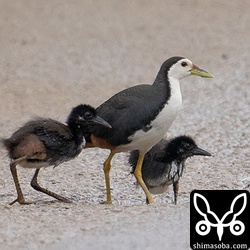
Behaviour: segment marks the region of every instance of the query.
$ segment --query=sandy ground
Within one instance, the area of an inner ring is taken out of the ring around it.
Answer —
[[[116,1],[112,0],[98,1],[88,0],[58,1],[0,0],[0,7],[0,137],[7,137],[26,121],[35,115],[49,117],[64,121],[72,107],[80,103],[87,103],[97,106],[116,92],[133,85],[143,83],[152,83],[163,61],[173,55],[186,56],[199,66],[215,74],[216,79],[206,79],[191,77],[182,80],[183,109],[170,130],[172,136],[187,134],[193,136],[199,146],[211,152],[215,156],[209,158],[198,157],[188,160],[186,170],[180,184],[179,202],[176,206],[172,204],[172,192],[156,196],[157,205],[145,206],[144,194],[140,189],[136,189],[133,176],[129,175],[130,168],[127,162],[127,154],[120,154],[115,157],[111,176],[114,202],[112,206],[99,204],[105,199],[104,179],[102,164],[109,151],[94,149],[84,150],[79,157],[54,169],[50,168],[41,171],[40,180],[42,185],[73,200],[74,204],[55,202],[48,196],[38,193],[30,187],[29,183],[34,171],[18,168],[19,177],[26,199],[40,201],[34,205],[23,206],[16,204],[9,206],[9,202],[16,198],[16,193],[9,169],[9,160],[4,150],[0,149],[0,163],[1,167],[0,182],[0,249],[185,249],[189,249],[189,194],[194,189],[249,189],[250,181],[249,156],[250,64],[250,2],[246,0],[209,0],[199,1],[153,0]]]

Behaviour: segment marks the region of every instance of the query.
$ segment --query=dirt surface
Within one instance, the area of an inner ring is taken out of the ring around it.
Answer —
[[[84,150],[79,157],[56,168],[48,168],[41,171],[40,184],[73,200],[73,204],[60,203],[32,189],[29,184],[34,171],[18,168],[18,173],[25,197],[29,200],[38,200],[37,204],[22,206],[16,203],[11,207],[7,204],[16,198],[16,192],[9,168],[9,160],[4,150],[0,148],[0,163],[1,167],[0,182],[0,249],[156,249],[189,249],[189,194],[194,189],[249,189],[250,181],[249,119],[250,95],[250,53],[250,0],[209,0],[199,1],[195,0],[183,1],[169,0],[139,1],[117,1],[113,0],[97,1],[90,0],[56,1],[8,1],[0,0],[0,137],[8,137],[20,126],[35,115],[54,118],[64,122],[72,107],[82,102],[97,106],[117,92],[127,87],[142,83],[152,83],[163,61],[174,55],[181,55],[189,58],[192,62],[214,74],[216,79],[204,79],[197,77],[189,77],[182,80],[183,107],[182,111],[169,131],[172,136],[183,134],[191,135],[199,146],[212,153],[214,157],[195,157],[187,161],[187,167],[181,180],[179,200],[176,206],[172,204],[172,192],[154,196],[157,204],[150,206],[146,205],[143,192],[134,186],[134,177],[129,174],[130,169],[127,159],[128,154],[123,153],[114,157],[111,175],[112,194],[115,203],[111,206],[100,204],[105,199],[104,178],[102,165],[108,154],[107,150],[93,149]]]

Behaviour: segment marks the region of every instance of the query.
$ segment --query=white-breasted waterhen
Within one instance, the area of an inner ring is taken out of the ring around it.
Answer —
[[[199,68],[186,58],[180,57],[171,57],[163,63],[153,84],[151,85],[144,84],[131,87],[116,94],[97,108],[97,113],[112,125],[112,129],[100,127],[93,132],[88,138],[87,142],[87,147],[98,147],[112,150],[104,164],[104,168],[107,196],[107,203],[111,205],[110,178],[111,160],[116,153],[134,150],[139,150],[139,158],[135,169],[134,174],[138,182],[144,191],[150,204],[155,203],[149,191],[142,178],[141,169],[144,156],[149,149],[161,140],[168,130],[181,109],[182,103],[182,98],[180,89],[179,80],[190,75],[195,75],[212,79],[213,75]]]
[[[10,169],[13,177],[17,192],[17,199],[10,203],[11,205],[18,201],[21,204],[28,204],[33,203],[25,201],[18,179],[16,167],[18,164],[25,168],[35,168],[36,170],[31,182],[31,186],[36,190],[44,193],[61,201],[70,202],[69,200],[40,186],[37,181],[38,174],[41,167],[56,166],[63,162],[67,161],[74,158],[79,155],[86,143],[84,136],[83,137],[84,130],[91,131],[91,127],[95,124],[101,124],[101,126],[111,127],[110,124],[97,115],[96,111],[92,106],[82,104],[72,109],[72,110],[67,119],[67,125],[64,124],[52,119],[41,118],[37,118],[28,122],[14,133],[10,138],[1,140],[7,150],[11,160]]]
[[[142,178],[147,187],[151,194],[159,194],[163,193],[167,190],[169,185],[173,184],[174,198],[174,203],[177,204],[177,198],[179,187],[179,180],[182,175],[183,171],[185,167],[187,158],[197,155],[206,156],[211,156],[210,153],[198,147],[195,142],[191,137],[187,136],[179,136],[168,140],[163,139],[149,150],[145,155],[142,167]],[[132,167],[132,174],[135,170],[139,155],[139,151],[131,151],[130,153],[129,162]],[[145,201],[148,203],[148,200]]]

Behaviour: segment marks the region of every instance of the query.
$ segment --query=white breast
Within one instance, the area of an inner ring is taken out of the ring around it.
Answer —
[[[176,118],[181,109],[182,103],[182,99],[179,82],[176,78],[170,78],[171,86],[170,84],[171,90],[171,96],[169,101],[157,116],[151,123],[152,128],[146,132],[139,130],[132,135],[128,139],[132,141],[128,144],[119,146],[116,150],[118,152],[135,150],[139,150],[145,153],[153,146],[159,142],[165,135]]]

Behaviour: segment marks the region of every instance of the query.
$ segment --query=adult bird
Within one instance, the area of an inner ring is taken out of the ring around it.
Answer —
[[[179,187],[179,180],[182,175],[186,162],[188,158],[196,155],[211,156],[210,153],[198,147],[195,142],[191,137],[187,136],[179,136],[169,140],[163,139],[149,150],[145,155],[142,167],[142,177],[147,187],[151,194],[159,194],[163,193],[167,190],[169,185],[173,184],[174,198],[174,203],[177,204],[177,198]],[[135,170],[136,164],[138,160],[139,155],[139,151],[131,151],[130,153],[129,162],[132,167],[132,174]],[[148,203],[148,200],[145,201]]]
[[[195,66],[189,59],[181,57],[172,57],[165,61],[162,65],[153,84],[151,85],[144,84],[131,87],[124,90],[116,94],[97,108],[97,113],[112,125],[112,129],[100,127],[90,134],[87,141],[87,147],[98,147],[108,149],[111,151],[109,156],[104,163],[104,169],[108,204],[112,203],[110,187],[110,178],[111,160],[116,153],[135,150],[139,150],[139,156],[134,174],[138,182],[144,191],[150,204],[155,203],[143,180],[141,174],[141,167],[143,162],[144,156],[149,149],[161,140],[168,130],[180,111],[182,104],[182,98],[180,89],[179,80],[190,75],[195,75],[210,78],[214,77],[210,73]]]
[[[25,201],[18,178],[16,167],[18,164],[25,168],[35,168],[36,170],[31,182],[31,186],[36,190],[44,193],[61,201],[70,202],[69,200],[47,189],[40,186],[37,181],[40,168],[51,166],[56,166],[63,162],[67,161],[74,158],[79,155],[85,145],[86,142],[83,134],[85,130],[91,131],[91,127],[95,124],[99,124],[102,126],[111,127],[110,124],[97,115],[96,111],[92,106],[82,104],[72,109],[72,110],[67,119],[67,125],[64,124],[52,119],[37,118],[28,122],[14,133],[9,139],[2,139],[2,142],[6,148],[11,159],[10,168],[16,188],[18,198],[9,204],[11,205],[18,201],[21,204],[28,204],[33,203]]]

